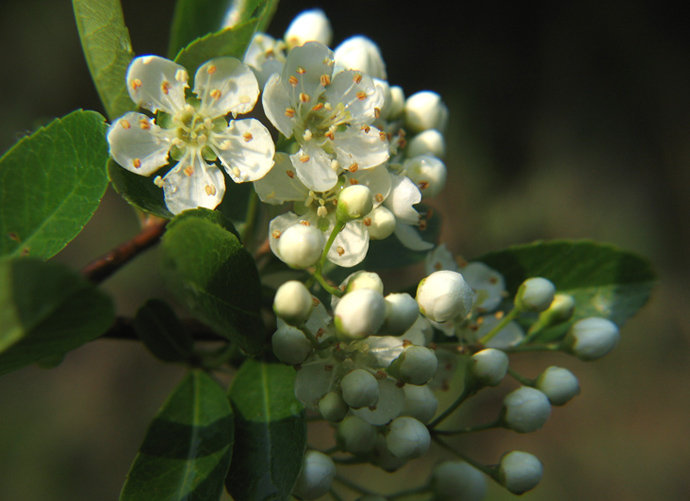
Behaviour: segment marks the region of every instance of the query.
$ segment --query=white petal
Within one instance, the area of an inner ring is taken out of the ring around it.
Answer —
[[[423,251],[433,248],[434,244],[423,240],[417,231],[413,226],[397,221],[396,222],[396,226],[394,232],[396,236],[405,247],[415,251]]]
[[[203,116],[213,118],[226,115],[231,112],[234,116],[247,113],[253,109],[258,99],[259,87],[256,78],[250,68],[237,59],[229,57],[224,57],[211,60],[202,65],[196,72],[194,84],[194,91],[202,103],[198,113]]]
[[[262,178],[254,182],[254,187],[258,195],[262,202],[274,205],[279,205],[287,201],[305,201],[309,195],[309,190],[299,179],[295,174],[294,167],[289,157],[286,153],[278,152],[275,156],[275,164],[271,170]]]
[[[329,48],[320,43],[311,41],[301,46],[293,48],[289,53],[281,76],[282,84],[289,93],[291,103],[295,104],[304,103],[313,106],[323,92],[324,88],[322,84],[330,80],[333,72],[333,53]]]
[[[221,170],[214,166],[209,166],[199,154],[190,154],[183,157],[180,161],[163,179],[163,185],[166,205],[173,214],[178,214],[185,210],[200,207],[214,209],[222,200],[225,190],[225,182]]]
[[[334,369],[335,362],[330,357],[310,363],[303,364],[299,371],[297,371],[295,382],[295,395],[306,407],[313,410],[317,410],[318,401],[335,386],[336,380],[340,372]]]
[[[385,135],[376,128],[367,126],[363,130],[354,125],[346,131],[337,131],[333,142],[338,161],[345,169],[353,164],[357,164],[360,169],[367,169],[380,165],[389,158],[389,145]]]
[[[385,67],[379,48],[373,41],[366,37],[360,36],[354,36],[343,41],[335,50],[334,54],[336,69],[349,69],[362,71],[374,78],[385,80],[387,79]]]
[[[327,88],[324,94],[325,100],[335,106],[338,103],[342,103],[351,115],[353,123],[362,124],[371,124],[379,113],[384,103],[383,89],[375,85],[371,77],[358,71],[346,70],[335,74],[332,83]]]
[[[331,157],[320,148],[316,147],[309,147],[309,144],[304,147],[290,157],[299,178],[309,189],[319,192],[323,192],[332,188],[337,184],[338,178],[338,174],[331,166]]]
[[[135,112],[129,112],[114,122],[108,129],[107,136],[111,155],[116,162],[126,169],[139,175],[148,176],[168,163],[168,153],[171,146],[172,136],[158,126],[148,116]]]
[[[132,100],[139,106],[154,112],[160,110],[173,114],[185,105],[185,89],[188,85],[188,74],[186,69],[180,65],[169,60],[158,56],[142,56],[134,59],[128,69],[126,80],[129,94]]]
[[[455,271],[458,272],[459,268],[451,253],[444,244],[440,244],[435,249],[428,253],[425,259],[425,265],[426,273],[430,274],[436,271],[445,270]],[[463,272],[463,277],[467,278]]]
[[[269,132],[263,124],[255,119],[232,120],[224,132],[212,134],[212,149],[218,156],[223,166],[234,182],[239,183],[260,179],[270,170],[274,163],[273,159],[275,151],[275,146]]]
[[[357,183],[369,187],[374,197],[374,207],[378,207],[389,195],[392,187],[392,183],[391,176],[386,166],[382,165],[374,168],[364,170],[364,169],[357,170],[354,174],[347,171],[344,172],[348,180],[355,179]]]
[[[402,411],[404,404],[404,391],[396,385],[396,381],[389,379],[379,381],[379,399],[375,409],[373,411],[368,408],[364,408],[351,411],[357,416],[371,424],[378,426],[386,424],[398,416]]]
[[[343,230],[337,236],[328,254],[328,259],[332,262],[343,267],[352,267],[361,262],[366,256],[369,246],[369,235],[362,223],[358,221],[354,221],[347,224]]]
[[[505,284],[503,276],[488,266],[481,262],[472,262],[463,267],[460,271],[467,282],[477,294],[475,301],[474,307],[481,311],[493,311],[502,301],[505,288]]]
[[[280,75],[274,73],[269,79],[265,86],[262,96],[262,101],[265,113],[270,121],[284,136],[288,137],[292,136],[295,119],[293,118],[296,112],[293,106],[290,94],[287,89],[282,83]]]
[[[408,224],[418,224],[419,218],[419,214],[412,206],[420,202],[422,198],[421,193],[416,185],[406,176],[392,175],[393,188],[390,194],[384,203],[385,206],[393,212],[398,220]]]

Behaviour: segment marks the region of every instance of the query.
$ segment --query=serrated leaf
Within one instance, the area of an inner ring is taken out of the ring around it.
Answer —
[[[295,370],[290,367],[274,363],[268,363],[247,359],[233,381],[229,394],[235,415],[235,428],[236,432],[235,455],[243,460],[232,463],[225,487],[236,501],[275,500],[285,500],[289,498],[299,473],[306,444],[306,425],[304,409],[294,395]]]
[[[14,259],[0,262],[0,375],[30,364],[56,358],[100,336],[111,326],[114,320],[114,310],[111,300],[78,274],[60,264],[31,258]]]
[[[254,19],[230,29],[226,29],[206,35],[197,39],[181,50],[175,57],[175,61],[185,67],[192,76],[197,68],[210,59],[218,57],[234,57],[238,59],[242,59],[252,37],[257,30],[258,20]]]
[[[107,164],[107,168],[108,176],[116,191],[126,200],[131,204],[144,211],[166,219],[170,219],[175,216],[167,209],[165,202],[163,190],[154,184],[153,177],[141,176],[131,172],[117,164],[114,160],[110,159]]]
[[[222,494],[223,484],[233,453],[233,423],[232,410],[225,392],[211,376],[200,370],[196,370],[189,373],[175,389],[151,423],[139,452],[132,465],[120,496],[122,501],[179,500],[218,500]]]
[[[104,166],[109,154],[105,137],[106,125],[102,116],[96,112],[77,110],[62,118],[53,120],[49,125],[22,139],[0,158],[0,256],[12,256],[29,255],[46,259],[54,255],[78,234],[94,213],[106,189],[108,182]]]
[[[137,311],[133,326],[138,336],[156,357],[167,362],[182,362],[188,360],[193,353],[193,340],[169,305],[163,301],[155,299],[150,299]]]
[[[264,341],[264,329],[259,313],[261,301],[261,288],[257,269],[253,260],[232,230],[232,223],[226,220],[219,213],[203,209],[184,211],[170,223],[162,240],[163,266],[172,288],[196,316],[209,325],[219,334],[236,343],[242,350],[251,355],[256,355],[261,351]]]
[[[126,88],[126,71],[134,55],[128,31],[125,25],[120,0],[73,0],[73,7],[83,49],[91,75],[109,118],[112,120],[129,111],[137,108],[130,98]]]
[[[613,246],[586,241],[551,241],[513,247],[477,258],[504,275],[508,292],[512,297],[523,280],[532,277],[543,277],[552,281],[559,292],[570,294],[576,299],[575,315],[571,321],[557,327],[546,330],[533,339],[537,342],[546,342],[556,340],[563,336],[571,323],[579,319],[594,316],[608,318],[620,327],[644,305],[648,298],[656,278],[649,261],[641,257]]]

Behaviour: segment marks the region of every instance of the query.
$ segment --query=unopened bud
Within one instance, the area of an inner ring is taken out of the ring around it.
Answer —
[[[334,56],[336,72],[339,70],[355,70],[363,72],[373,78],[383,80],[387,80],[385,65],[378,46],[371,39],[361,36],[354,36],[343,41],[334,51]]]
[[[549,400],[545,394],[538,390],[524,385],[506,396],[503,402],[503,422],[506,427],[520,433],[527,433],[535,431],[543,427],[549,417],[551,410],[551,406]]]
[[[302,269],[314,265],[320,258],[325,245],[325,240],[321,231],[315,227],[299,224],[295,224],[283,231],[278,241],[278,252],[280,259],[293,268]]]
[[[376,240],[382,240],[390,236],[395,231],[396,220],[394,215],[390,210],[383,206],[375,207],[366,217],[370,220],[368,226],[365,219],[365,227],[367,230],[371,239]]]
[[[427,427],[419,421],[411,417],[404,416],[394,419],[388,426],[388,432],[386,436],[386,445],[389,451],[396,457],[403,459],[413,459],[421,456],[429,449],[430,443],[430,435]]]
[[[416,322],[419,317],[419,306],[412,296],[406,293],[393,293],[385,296],[386,312],[384,325],[388,334],[396,336],[402,335]]]
[[[384,286],[382,279],[377,273],[365,271],[357,271],[349,276],[345,281],[345,294],[360,289],[370,289],[383,294]]]
[[[494,386],[499,384],[506,375],[509,364],[508,356],[503,351],[491,348],[488,348],[475,353],[472,357],[471,373],[481,385]]]
[[[336,435],[336,439],[339,446],[343,451],[358,455],[365,454],[372,450],[374,446],[376,435],[376,427],[373,425],[354,415],[349,415],[338,425],[338,429]]]
[[[474,296],[474,292],[459,273],[446,270],[442,270],[433,273],[420,282],[417,290],[416,299],[423,314],[432,321],[443,322],[458,317],[464,318],[470,313]]]
[[[389,374],[406,383],[417,385],[421,385],[426,383],[435,375],[438,364],[438,361],[433,351],[425,347],[412,345],[406,348],[401,355],[392,362],[388,369]]]
[[[403,388],[405,397],[403,410],[401,415],[413,417],[423,423],[428,423],[432,419],[436,412],[438,405],[438,400],[428,385],[415,386],[407,384]]]
[[[487,489],[487,483],[486,476],[481,472],[469,464],[463,461],[446,461],[435,467],[432,473],[432,485],[436,500],[441,501],[481,501],[485,497]]]
[[[544,278],[538,277],[534,277],[526,280],[521,284],[515,298],[515,304],[520,310],[534,312],[541,312],[547,309],[553,301],[555,293],[555,287],[552,282]]]
[[[447,174],[447,170],[445,164],[439,159],[434,156],[428,155],[419,155],[405,161],[403,167],[406,172],[408,177],[415,183],[420,190],[423,200],[431,199],[437,196],[445,186]]]
[[[536,487],[539,483],[543,474],[543,468],[541,462],[533,455],[525,452],[517,451],[513,451],[504,455],[501,459],[498,472],[498,480],[510,492],[517,495],[522,494]]]
[[[338,221],[345,223],[353,220],[360,219],[373,210],[373,199],[371,191],[365,184],[358,184],[348,186],[341,191],[339,195],[336,211],[336,217]]]
[[[295,280],[291,280],[282,284],[276,292],[274,299],[273,307],[275,314],[289,324],[295,326],[300,326],[304,324],[308,318],[313,308],[313,300],[311,295],[303,283]]]
[[[281,325],[273,335],[271,340],[273,352],[280,361],[287,365],[294,365],[301,364],[311,353],[313,348],[310,342],[302,331],[294,327],[287,325]]]
[[[363,339],[376,333],[382,327],[385,317],[385,302],[383,296],[377,291],[369,289],[358,289],[344,295],[335,307],[334,320],[338,333],[347,339]]]
[[[285,39],[290,49],[291,47],[300,46],[309,41],[316,41],[328,46],[332,39],[332,29],[328,19],[322,10],[318,9],[311,9],[303,12],[293,19],[285,33]]]
[[[330,391],[318,402],[318,408],[319,412],[323,418],[330,422],[338,422],[342,420],[348,412],[349,408],[339,393],[334,391]]]
[[[363,369],[355,369],[343,377],[340,384],[343,399],[351,408],[356,409],[375,406],[379,398],[379,386],[375,377],[369,372]]]
[[[620,338],[619,329],[614,323],[607,319],[599,317],[590,317],[575,322],[570,328],[563,342],[564,348],[582,360],[589,361],[600,358],[609,353],[616,345]]]
[[[421,132],[430,129],[435,129],[441,132],[444,132],[448,117],[448,109],[437,93],[430,91],[422,91],[414,94],[407,99],[405,103],[405,123],[408,128],[414,132]]]
[[[294,494],[305,500],[314,500],[326,494],[331,488],[332,482],[336,472],[336,468],[332,459],[327,455],[315,450],[307,450],[304,455],[301,472],[298,478],[293,491]]]
[[[553,326],[564,322],[570,319],[574,313],[575,305],[575,300],[571,295],[565,294],[555,294],[554,298],[549,307],[539,315],[538,323],[544,327]]]
[[[408,157],[414,157],[420,155],[432,155],[441,159],[445,154],[446,145],[444,137],[442,133],[435,129],[428,129],[414,136],[408,144],[406,152]]]
[[[537,379],[535,387],[547,396],[552,405],[558,406],[563,405],[580,393],[579,383],[577,377],[570,371],[564,368],[552,366],[544,371]]]

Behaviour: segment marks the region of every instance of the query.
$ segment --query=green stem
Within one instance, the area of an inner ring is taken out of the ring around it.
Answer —
[[[328,284],[322,273],[323,267],[327,260],[327,256],[337,236],[344,228],[346,223],[336,221],[335,225],[331,233],[325,246],[320,259],[316,266],[313,276],[327,292],[338,297],[342,297],[343,293],[339,289]]]
[[[344,499],[340,496],[332,489],[330,489],[329,492],[330,496],[332,497],[334,501],[344,501]]]
[[[480,387],[474,384],[467,373],[464,388],[454,403],[450,406],[440,415],[429,424],[426,426],[431,430],[434,428],[449,416],[466,400],[480,390]]]
[[[442,448],[451,452],[478,470],[495,479],[496,469],[483,464],[477,461],[463,453],[455,449],[439,438],[432,435],[432,439],[436,443]]]
[[[431,491],[431,487],[427,484],[418,487],[405,490],[390,494],[386,496],[387,499],[392,500],[429,492]]]
[[[259,203],[259,198],[255,191],[252,189],[249,196],[247,211],[247,216],[240,235],[242,243],[247,246],[249,240],[252,236],[258,211]]]
[[[554,342],[555,343],[533,344],[524,345],[522,344],[518,345],[502,350],[508,353],[518,353],[522,352],[543,351],[559,351],[561,348],[560,343]]]
[[[481,425],[454,430],[433,430],[431,434],[441,436],[446,436],[457,435],[482,431],[499,427],[501,423],[500,419],[495,420],[495,421]]]
[[[479,344],[480,343],[484,345],[499,333],[509,322],[513,320],[519,315],[520,311],[516,308],[515,308],[504,316],[498,324],[490,331],[479,340]]]
[[[376,493],[361,486],[350,480],[339,475],[336,475],[333,479],[345,486],[351,490],[361,493],[363,495],[376,495]]]
[[[528,386],[534,386],[535,382],[535,380],[525,377],[519,374],[513,370],[509,368],[508,369],[508,374],[509,374],[515,379],[523,385]]]

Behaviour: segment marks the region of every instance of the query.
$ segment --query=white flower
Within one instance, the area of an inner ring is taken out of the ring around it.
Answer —
[[[258,120],[252,119],[226,121],[225,116],[231,113],[234,117],[252,110],[258,98],[259,88],[252,71],[237,59],[226,57],[209,60],[195,72],[193,97],[185,98],[185,90],[188,86],[188,74],[185,68],[169,60],[154,55],[134,58],[127,72],[127,88],[133,102],[153,113],[164,112],[163,118],[156,121],[141,113],[129,112],[111,124],[107,136],[111,156],[124,168],[139,175],[148,176],[172,160],[173,167],[161,180],[159,176],[153,181],[163,187],[167,207],[174,214],[197,207],[214,208],[221,202],[225,191],[225,182],[221,171],[214,162],[219,162],[235,183],[258,180],[272,168],[275,148],[269,132]]]
[[[417,290],[416,299],[419,305],[421,313],[431,320],[437,322],[443,322],[457,318],[464,319],[470,312],[475,293],[465,281],[461,274],[452,271],[442,270],[433,273],[420,281]]]
[[[289,53],[281,74],[274,74],[267,83],[263,95],[263,102],[266,115],[275,127],[286,137],[294,137],[301,148],[291,158],[297,177],[312,191],[323,192],[334,188],[338,181],[338,175],[345,170],[354,171],[376,167],[388,159],[388,142],[385,134],[371,125],[380,113],[383,102],[383,94],[370,77],[360,72],[349,70],[333,74],[334,59],[332,51],[319,42],[308,42],[301,46],[293,48]]]
[[[336,71],[343,70],[357,70],[365,73],[373,78],[386,81],[387,77],[384,62],[378,47],[373,41],[366,37],[362,36],[354,36],[342,42],[335,50],[334,54]]]
[[[287,28],[284,37],[289,47],[300,46],[309,41],[316,41],[326,45],[331,44],[332,34],[332,29],[329,21],[324,12],[319,9],[310,9],[303,12],[296,16]]]
[[[446,166],[441,160],[431,155],[419,155],[406,160],[403,166],[408,176],[419,188],[422,194],[423,199],[428,199],[433,198],[438,195],[445,185],[447,174]]]
[[[438,94],[432,91],[422,91],[412,95],[406,100],[405,107],[405,120],[406,126],[414,132],[421,132],[430,129],[435,129],[441,132],[444,132],[448,117],[448,109]]]
[[[269,35],[262,33],[256,33],[252,39],[243,58],[243,62],[249,66],[253,71],[262,90],[272,74],[281,72],[286,59],[285,50],[285,43],[281,40],[277,40]]]

